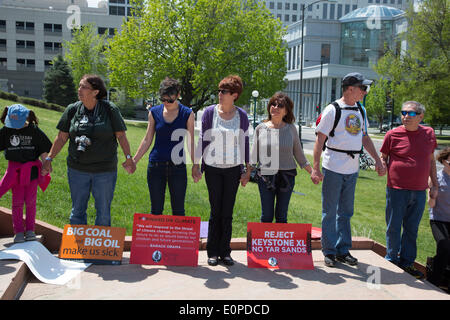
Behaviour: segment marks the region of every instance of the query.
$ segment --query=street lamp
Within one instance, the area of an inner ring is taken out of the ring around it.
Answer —
[[[300,60],[300,83],[299,88],[300,92],[299,111],[298,123],[299,129],[299,136],[301,142],[301,119],[303,104],[303,84],[302,86],[303,78],[303,63],[304,41],[304,31],[305,9],[306,6],[303,2],[301,5],[301,50],[300,55],[301,53]],[[338,0],[317,0],[307,5],[310,6],[323,1],[328,2],[335,2]]]
[[[254,130],[256,126],[256,107],[257,99],[259,95],[259,92],[257,90],[253,90],[252,93],[253,98],[254,102],[254,108],[253,125]]]

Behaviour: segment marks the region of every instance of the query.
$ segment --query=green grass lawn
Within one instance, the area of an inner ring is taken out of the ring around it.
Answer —
[[[365,236],[385,245],[385,224],[384,217],[386,177],[380,177],[373,171],[361,171],[356,188],[354,217],[352,219],[353,236]],[[123,227],[127,229],[127,236],[132,234],[133,213],[150,213],[150,203],[146,177],[147,157],[142,159],[133,175],[128,175],[119,164],[125,160],[122,151],[119,146],[119,163],[118,178],[112,208],[112,225],[116,227]],[[71,206],[71,201],[67,178],[66,166],[67,144],[53,162],[52,180],[46,192],[38,191],[37,212],[37,219],[41,220],[61,228],[68,223]],[[314,185],[305,170],[299,170],[294,190],[305,194],[305,196],[293,194],[291,199],[288,216],[288,222],[293,223],[310,223],[316,227],[321,227],[321,185]],[[256,184],[250,182],[245,188],[240,187],[237,196],[233,220],[233,237],[246,237],[247,222],[258,222],[260,218],[260,210],[259,192]],[[186,199],[186,214],[190,216],[200,216],[203,222],[209,220],[209,208],[208,195],[204,178],[196,185],[190,177],[190,166],[188,166],[188,185]],[[426,209],[419,229],[418,246],[418,256],[417,260],[421,263],[425,263],[427,257],[435,254],[435,243],[431,233]],[[54,111],[27,106],[35,111],[39,119],[39,126],[49,137],[53,141],[57,133],[56,125],[62,113]],[[146,130],[146,124],[127,121],[127,134],[133,154],[135,152]],[[95,216],[94,203],[92,197],[88,209],[88,223],[94,224]],[[11,208],[11,192],[7,192],[0,201],[0,206]],[[8,163],[2,155],[0,159],[0,170],[3,175]],[[170,198],[167,190],[165,212],[170,213]],[[0,99],[0,110],[13,102]]]

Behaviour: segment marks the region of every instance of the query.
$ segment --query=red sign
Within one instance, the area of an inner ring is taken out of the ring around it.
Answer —
[[[314,269],[311,250],[311,224],[265,223],[247,223],[247,259],[248,267],[253,268],[292,269],[305,269],[309,270]]]
[[[200,231],[201,217],[174,216],[143,214],[135,213],[134,218],[131,250],[130,257],[130,264],[160,265],[183,266],[198,266],[199,235]]]

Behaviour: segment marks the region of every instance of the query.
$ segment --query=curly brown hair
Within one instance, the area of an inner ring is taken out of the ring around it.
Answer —
[[[450,154],[450,147],[446,147],[438,153],[437,161],[438,160],[442,165],[444,160],[447,160]]]
[[[293,112],[294,105],[292,100],[289,97],[289,96],[282,92],[276,92],[271,98],[267,106],[268,119],[265,121],[271,120],[270,107],[273,105],[277,105],[281,106],[285,108],[287,113],[286,114],[283,118],[282,120],[285,122],[290,124],[294,123],[295,119]]]

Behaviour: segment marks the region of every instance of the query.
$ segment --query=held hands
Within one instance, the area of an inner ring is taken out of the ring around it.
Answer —
[[[245,187],[248,182],[249,182],[250,178],[250,174],[251,174],[250,170],[247,170],[247,172],[242,174],[240,180],[240,184],[241,182],[242,187]]]
[[[320,170],[321,169],[317,169],[317,170],[313,168],[311,174],[311,179],[314,184],[319,184],[322,180],[323,182],[323,177],[324,177]]]
[[[129,173],[127,174],[133,174],[135,172],[136,168],[136,164],[134,160],[135,159],[129,158],[131,159],[128,159],[124,162],[122,164],[123,168]]]
[[[386,173],[386,167],[384,162],[379,160],[375,162],[375,169],[377,172],[379,176],[384,176]]]
[[[201,180],[202,176],[202,173],[200,171],[199,166],[198,164],[194,164],[192,168],[192,177],[194,181],[194,183],[196,183]]]
[[[52,168],[51,161],[47,160],[44,160],[43,163],[41,171],[41,175],[44,176],[52,172]]]

